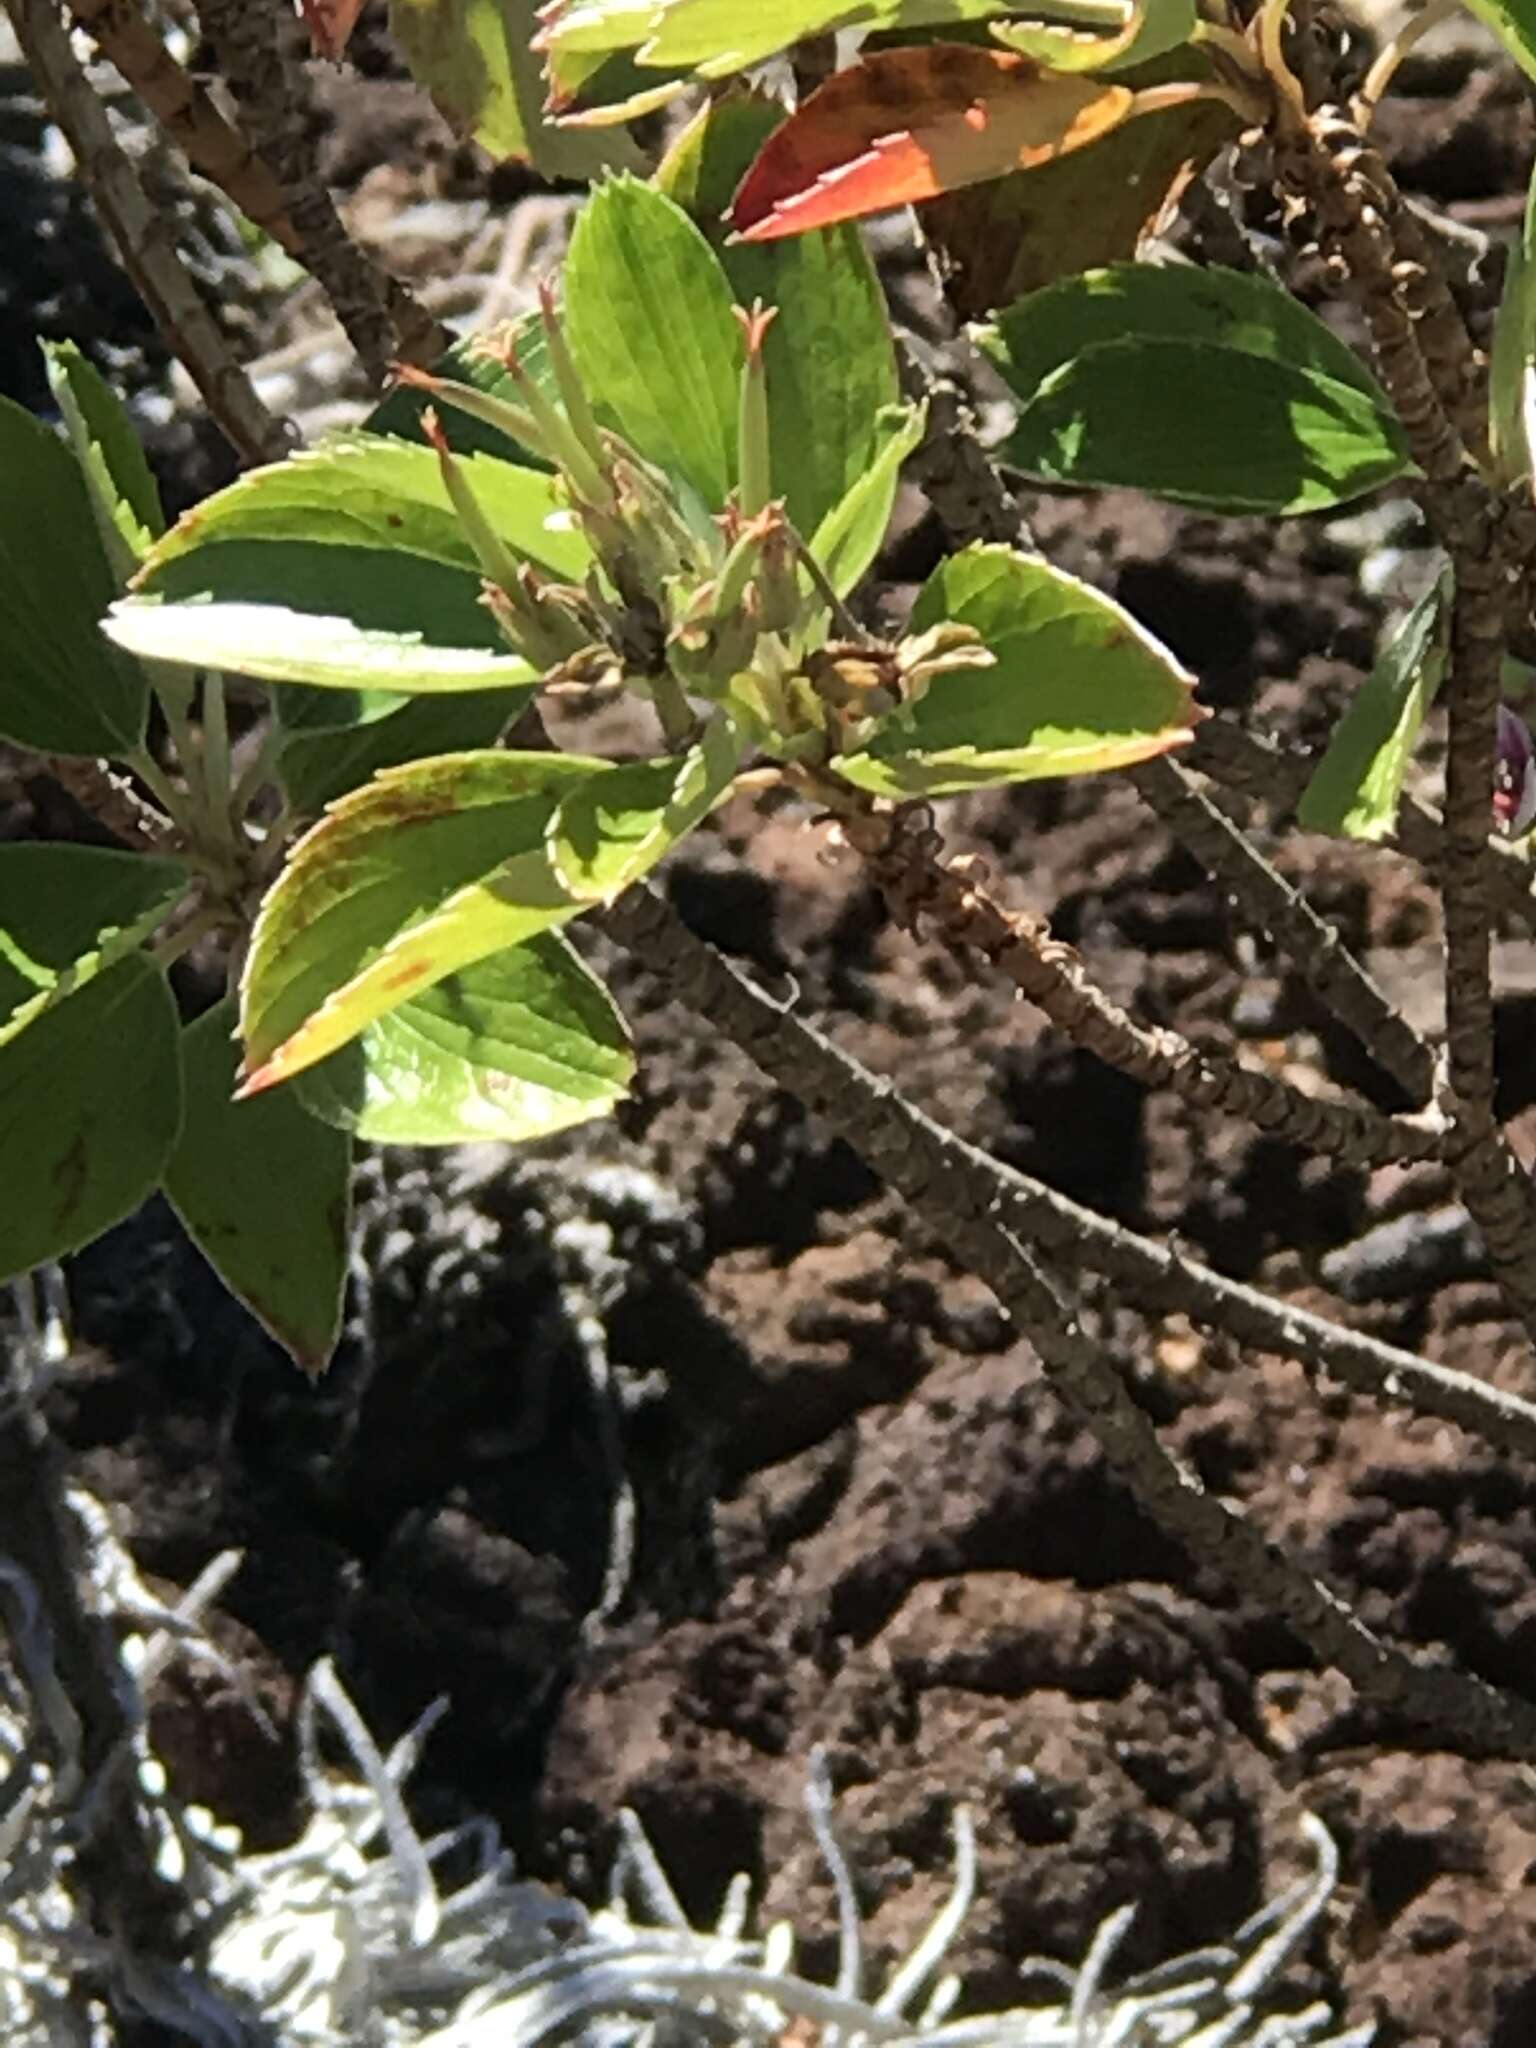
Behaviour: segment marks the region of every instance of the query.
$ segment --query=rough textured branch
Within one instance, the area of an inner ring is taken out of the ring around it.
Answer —
[[[1097,1346],[1083,1336],[1071,1304],[998,1218],[989,1193],[981,1198],[945,1135],[809,1028],[771,1002],[689,932],[654,893],[633,889],[599,921],[683,1002],[748,1053],[765,1072],[800,1098],[913,1205],[988,1284],[1029,1337],[1055,1389],[1092,1429],[1143,1509],[1197,1558],[1282,1617],[1317,1654],[1343,1670],[1364,1697],[1479,1753],[1536,1756],[1536,1710],[1462,1673],[1420,1666],[1378,1639],[1331,1591],[1301,1570],[1175,1464]]]
[[[326,294],[371,380],[382,384],[392,361],[429,362],[445,351],[449,337],[402,284],[374,265],[348,234],[320,174],[307,77],[300,62],[290,57],[283,38],[294,33],[293,17],[266,0],[204,0],[198,12],[250,134],[278,182],[305,264]]]
[[[1362,1103],[1312,1097],[1280,1079],[1202,1050],[1169,1028],[1140,1026],[1095,984],[1077,953],[1032,917],[1006,911],[985,892],[976,876],[940,859],[937,836],[920,808],[903,811],[865,810],[838,820],[844,836],[868,861],[898,920],[909,929],[926,916],[951,944],[980,951],[1078,1045],[1148,1086],[1169,1088],[1201,1111],[1220,1110],[1268,1133],[1360,1166],[1438,1158],[1442,1136],[1437,1123],[1389,1117]]]
[[[291,446],[291,430],[262,405],[181,263],[168,223],[147,200],[132,166],[115,141],[103,109],[71,50],[67,33],[51,0],[4,0],[32,73],[75,157],[96,207],[116,243],[118,254],[171,350],[182,362],[218,424],[241,455],[249,461],[278,460]]]
[[[45,758],[49,773],[87,813],[95,818],[125,844],[142,851],[161,852],[174,850],[181,844],[175,826],[136,792],[128,778],[113,770],[107,761],[56,755]]]
[[[1392,1076],[1417,1105],[1430,1100],[1436,1075],[1433,1049],[1394,1008],[1331,925],[1259,853],[1239,828],[1218,809],[1176,762],[1161,758],[1131,770],[1131,779],[1155,812],[1238,905],[1244,916],[1284,949],[1291,963],[1384,1071]]]
[[[91,36],[200,175],[219,187],[247,218],[295,257],[302,259],[302,247],[287,214],[280,185],[247,139],[222,113],[207,92],[172,56],[145,17],[137,0],[68,0],[74,22]]]

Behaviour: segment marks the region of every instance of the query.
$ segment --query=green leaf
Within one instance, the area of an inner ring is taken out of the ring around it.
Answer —
[[[416,698],[392,708],[393,700],[385,700],[383,711],[348,724],[290,730],[280,755],[283,783],[299,813],[310,815],[379,772],[422,757],[489,747],[529,700],[524,690],[470,691]],[[283,712],[298,688],[282,691],[277,703]]]
[[[138,667],[103,642],[97,623],[115,595],[115,579],[102,545],[83,475],[61,439],[11,400],[0,399],[0,672],[0,736],[39,751],[88,756],[120,756],[132,751],[143,735],[148,686]]]
[[[1031,475],[1070,485],[1125,485],[1217,511],[1277,513],[1332,507],[1409,471],[1412,465],[1401,424],[1365,366],[1322,322],[1269,281],[1223,270],[1129,264],[1063,281],[1016,303],[979,337],[1022,405],[1006,458]]]
[[[341,801],[298,845],[260,911],[247,960],[242,1009],[251,1087],[266,1088],[310,1066],[412,997],[457,971],[566,922],[644,873],[729,790],[739,756],[735,730],[721,717],[688,756],[657,763],[619,764],[567,754],[498,751],[452,755],[393,769]]]
[[[1198,21],[1194,0],[1136,0],[1127,17],[1125,9],[1113,6],[1102,9],[1103,32],[1086,34],[1078,27],[1047,24],[993,23],[993,39],[1058,71],[1114,73],[1150,61],[1187,43]],[[1069,21],[1074,10],[1049,8],[1049,12],[1065,11]]]
[[[1404,618],[1341,719],[1296,811],[1301,828],[1372,841],[1388,837],[1394,830],[1404,776],[1425,717],[1446,671],[1452,584],[1448,569]]]
[[[629,177],[599,187],[577,218],[564,273],[565,312],[571,348],[594,406],[648,459],[692,487],[710,509],[721,507],[736,478],[738,395],[744,348],[725,273],[702,233],[674,201]]]
[[[589,179],[605,168],[634,168],[641,158],[627,137],[610,137],[601,142],[551,126],[543,115],[544,85],[538,58],[530,47],[537,25],[539,0],[391,0],[390,25],[414,77],[428,90],[442,115],[461,136],[472,138],[495,159],[527,161],[548,178]]]
[[[186,1109],[182,1133],[164,1173],[164,1190],[193,1241],[226,1286],[308,1374],[319,1375],[330,1360],[340,1329],[348,1262],[352,1141],[312,1116],[299,1101],[284,1093],[242,1102],[232,1101],[238,1061],[235,1002],[230,998],[199,1017],[181,1036]]]
[[[73,844],[14,842],[0,845],[0,1043],[34,1021],[45,1008],[66,997],[125,954],[138,948],[163,920],[190,881],[190,871],[178,860]]]
[[[125,407],[101,375],[73,342],[41,342],[50,389],[64,419],[72,448],[84,474],[108,555],[123,581],[166,525],[159,491]]]
[[[358,1039],[298,1077],[295,1087],[309,1111],[377,1143],[442,1144],[495,1140],[517,1142],[544,1136],[607,1113],[626,1093],[636,1065],[627,1028],[606,990],[560,935],[548,932],[452,975],[368,1026]]]
[[[530,664],[508,651],[480,598],[480,567],[447,496],[434,453],[406,442],[359,434],[345,436],[247,475],[185,516],[151,552],[134,583],[143,596],[114,607],[107,630],[118,643],[155,659],[218,667],[268,680],[416,693],[503,687],[535,680]],[[566,521],[547,474],[476,454],[462,464],[487,519],[518,554],[563,579],[581,577],[590,559],[585,541]]]
[[[1489,438],[1496,473],[1508,485],[1530,476],[1536,464],[1533,436],[1536,432],[1536,179],[1534,175],[1528,193],[1520,239],[1510,247],[1501,300],[1495,321],[1490,352]]]
[[[1531,0],[1466,0],[1472,12],[1493,32],[1516,63],[1531,78],[1536,80],[1536,9]]]
[[[925,409],[902,404],[884,409],[876,422],[877,436],[867,467],[819,523],[807,544],[839,595],[845,596],[855,588],[876,558],[890,522],[902,465],[921,440],[925,423]]]
[[[431,367],[433,374],[512,402],[519,402],[516,382],[500,362],[482,351],[475,335],[459,339]],[[403,383],[395,385],[367,417],[363,427],[369,434],[408,440],[425,447],[428,443],[420,425],[422,413],[435,403],[429,392]],[[451,445],[458,454],[485,453],[536,471],[549,469],[545,459],[490,424],[455,410],[449,420]],[[554,401],[559,395],[549,360],[548,344],[541,311],[536,307],[511,324],[511,335],[520,364]]]
[[[641,66],[694,71],[706,78],[722,78],[765,60],[798,41],[836,29],[890,30],[977,22],[1007,12],[1016,0],[773,0],[773,4],[754,9],[739,0],[580,0],[553,18],[539,40],[550,56],[552,74],[558,79],[575,58],[634,48]]]
[[[918,633],[948,620],[974,627],[996,658],[993,667],[941,673],[914,707],[893,713],[860,753],[836,758],[830,765],[849,782],[887,797],[937,796],[1003,783],[1079,774],[1130,765],[1187,742],[1200,712],[1192,700],[1193,681],[1173,656],[1116,603],[1045,562],[995,546],[975,546],[948,560],[929,578],[914,607],[908,631]]]
[[[9,1278],[81,1247],[135,1210],[156,1185],[178,1134],[181,1105],[177,1011],[164,973],[141,953],[120,961],[0,1047],[0,1156],[4,1161],[8,1197],[0,1207],[0,1278]]]
[[[845,225],[768,245],[724,245],[719,254],[736,301],[745,308],[758,301],[779,311],[767,334],[764,353],[774,496],[784,496],[791,521],[806,539],[867,471],[882,438],[881,410],[899,400],[899,384],[883,290],[857,228]],[[677,140],[658,174],[657,185],[684,206],[711,238],[724,239],[720,217],[767,134],[782,118],[782,107],[761,95],[734,93],[706,106]]]
[[[551,823],[547,841],[549,859],[561,885],[581,904],[613,901],[710,813],[729,791],[742,759],[742,742],[735,726],[723,713],[716,713],[705,728],[698,743],[683,757],[622,765],[565,796]]]

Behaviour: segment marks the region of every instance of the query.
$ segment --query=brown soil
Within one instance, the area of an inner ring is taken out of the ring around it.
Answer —
[[[376,1161],[363,1200],[370,1285],[330,1379],[311,1392],[229,1304],[157,1208],[72,1262],[84,1353],[54,1401],[84,1484],[123,1507],[141,1563],[179,1584],[223,1544],[244,1546],[232,1639],[279,1715],[305,1662],[329,1649],[385,1737],[445,1690],[454,1709],[429,1749],[420,1792],[431,1817],[491,1809],[534,1869],[589,1888],[603,1869],[618,1806],[637,1808],[687,1904],[707,1914],[738,1867],[829,1956],[836,1913],[800,1817],[808,1750],[827,1745],[845,1837],[879,1945],[894,1951],[934,1909],[945,1880],[950,1808],[966,1801],[980,1828],[982,1892],[958,1954],[971,2006],[1016,1999],[1025,1956],[1080,1957],[1100,1919],[1127,1899],[1139,1907],[1128,1963],[1217,1939],[1295,1871],[1302,1811],[1319,1812],[1343,1845],[1347,1884],[1295,1985],[1381,2019],[1384,2044],[1524,2048],[1536,2028],[1536,1792],[1528,1770],[1419,1749],[1363,1719],[1268,1614],[1234,1605],[1140,1518],[994,1307],[854,1160],[686,1015],[654,1009],[624,961],[611,963],[643,1051],[642,1092],[620,1120],[527,1155]],[[805,1011],[955,1129],[1088,1203],[1443,1359],[1528,1387],[1528,1369],[1434,1174],[1348,1174],[1142,1091],[1056,1040],[1002,988],[888,925],[860,874],[798,812],[740,804],[675,862],[666,883],[687,920],[771,978],[793,972]],[[1096,1332],[1185,1458],[1391,1636],[1536,1698],[1536,1473],[1457,1435],[1306,1383],[1294,1365],[1098,1303]],[[1249,961],[1217,895],[1120,782],[1106,778],[954,804],[945,825],[1089,956],[1113,992],[1151,1018],[1248,1037],[1249,1053],[1360,1080],[1349,1046],[1265,960]],[[1203,521],[1114,497],[1036,505],[1036,534],[1055,558],[1115,591],[1199,671],[1204,701],[1316,738],[1370,656],[1376,620],[1354,594],[1354,562],[1318,529]],[[1416,185],[1474,217],[1521,187],[1534,138],[1525,93],[1451,58],[1420,66],[1390,132]],[[185,1676],[168,1683],[156,1727],[189,1787],[272,1841],[292,1822],[291,1763]],[[1433,958],[1434,906],[1400,863],[1293,845],[1284,854],[1349,939],[1408,990]],[[620,1483],[635,1496],[635,1556],[617,1599],[602,1598]],[[919,518],[889,563],[895,585],[921,575],[933,537]],[[1536,1098],[1529,1058],[1510,1061],[1511,1114]],[[1512,1050],[1527,1033],[1529,997],[1515,994],[1503,1017]],[[7,829],[36,829],[22,790]],[[1397,1220],[1394,1255],[1367,1234]]]

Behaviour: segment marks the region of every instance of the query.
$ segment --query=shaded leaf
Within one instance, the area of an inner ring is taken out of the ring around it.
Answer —
[[[526,690],[463,691],[411,699],[370,717],[338,726],[294,729],[284,741],[280,758],[283,783],[298,812],[310,815],[383,770],[423,757],[490,746],[529,700]],[[279,694],[278,706],[284,710],[298,687]],[[314,693],[331,699],[341,692]]]
[[[1371,841],[1386,838],[1394,831],[1404,776],[1426,714],[1438,690],[1446,668],[1452,584],[1447,570],[1406,616],[1345,711],[1296,811],[1301,828]]]
[[[560,935],[548,932],[452,975],[369,1025],[360,1037],[300,1076],[294,1086],[311,1112],[377,1143],[442,1144],[496,1140],[516,1142],[544,1136],[606,1113],[626,1094],[636,1065],[627,1028],[606,990]]]
[[[1127,485],[1214,510],[1275,513],[1333,506],[1408,471],[1412,465],[1401,423],[1363,363],[1322,322],[1269,281],[1225,270],[1125,264],[1059,283],[1012,306],[979,338],[1022,404],[1006,458],[1031,475],[1073,485]]]
[[[884,293],[857,229],[847,225],[763,247],[732,244],[719,252],[735,301],[747,308],[756,300],[779,309],[764,344],[773,494],[785,498],[791,520],[806,539],[865,473],[882,440],[881,409],[899,399],[899,386]],[[658,173],[657,184],[693,215],[706,233],[720,233],[720,216],[763,138],[782,117],[782,107],[758,94],[732,93],[706,106],[679,138]]]
[[[1511,245],[1490,349],[1489,435],[1490,449],[1498,474],[1508,484],[1529,476],[1536,465],[1536,334],[1536,179],[1534,175],[1528,193],[1520,237]]]
[[[178,1016],[164,973],[141,953],[117,962],[0,1047],[0,1158],[4,1158],[8,1198],[0,1207],[0,1280],[78,1249],[133,1212],[155,1187],[178,1133],[181,1113]]]
[[[96,525],[83,475],[62,440],[11,400],[0,398],[0,677],[0,735],[29,748],[71,755],[118,756],[132,751],[143,735],[148,686],[139,668],[103,641],[97,624],[116,594],[116,583]]]
[[[909,628],[915,634],[947,620],[973,626],[997,659],[992,667],[954,671],[938,676],[916,705],[893,714],[858,754],[836,758],[830,765],[849,782],[879,794],[900,797],[952,794],[996,784],[1078,774],[1130,765],[1186,743],[1201,713],[1193,700],[1193,680],[1173,656],[1116,603],[1040,559],[991,545],[972,547],[941,565],[919,594]]]
[[[432,374],[517,403],[517,384],[502,364],[479,349],[474,335],[457,340],[431,367]],[[548,461],[487,422],[460,411],[452,412],[450,442],[458,455],[482,453],[499,457],[527,469],[549,470]],[[422,412],[436,402],[425,389],[398,383],[369,414],[363,425],[369,434],[410,440],[422,446],[428,445],[420,425]],[[521,367],[553,398],[558,399],[541,311],[536,307],[509,325]]]
[[[443,117],[459,135],[473,139],[495,159],[527,161],[548,178],[589,179],[604,169],[636,167],[641,158],[628,137],[595,138],[566,132],[548,122],[543,110],[544,85],[538,56],[531,47],[538,16],[538,0],[390,0],[390,27],[417,82],[426,88]]]
[[[101,524],[110,526],[106,550],[123,578],[166,526],[158,488],[124,405],[74,342],[44,342],[42,346],[50,388],[63,416],[73,450],[83,472]],[[115,556],[112,535],[121,553]]]
[[[1077,151],[1039,167],[942,196],[924,206],[919,217],[924,236],[940,251],[947,297],[963,319],[974,319],[1059,279],[1134,256],[1141,241],[1186,184],[1238,131],[1240,124],[1230,107],[1214,100],[1196,100],[1136,117],[1102,138],[1090,151]]]
[[[528,662],[508,651],[480,598],[480,567],[444,489],[436,456],[427,448],[378,436],[350,435],[248,474],[186,515],[152,550],[134,583],[142,596],[115,606],[106,629],[120,645],[165,661],[214,666],[272,681],[416,692],[491,688],[535,680]],[[562,577],[580,576],[589,558],[584,539],[564,521],[549,475],[481,454],[465,458],[463,467],[484,513],[515,552]]]
[[[106,848],[30,841],[0,844],[0,1042],[33,1021],[45,1007],[67,996],[128,951],[136,950],[161,922],[188,885],[191,874],[181,861]]]
[[[1127,117],[1135,95],[1124,86],[1052,72],[1021,56],[959,44],[936,43],[880,52],[833,76],[769,139],[739,189],[731,212],[732,225],[747,241],[762,241],[846,221],[1049,161],[1097,140]]]
[[[692,486],[710,509],[722,505],[736,478],[738,397],[743,348],[725,272],[701,232],[674,201],[629,177],[602,185],[578,216],[564,273],[564,304],[570,344],[590,396],[600,413],[650,461]]]
[[[185,1112],[182,1134],[165,1169],[164,1189],[189,1235],[225,1285],[307,1373],[318,1375],[328,1363],[340,1332],[348,1263],[352,1141],[309,1114],[299,1101],[286,1093],[237,1103],[232,1098],[237,1072],[236,1006],[232,997],[200,1017],[182,1035]]]

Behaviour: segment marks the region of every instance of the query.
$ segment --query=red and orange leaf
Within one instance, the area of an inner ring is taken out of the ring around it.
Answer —
[[[311,45],[316,55],[339,63],[361,10],[363,0],[300,0],[301,11],[309,31]]]
[[[1094,77],[1058,73],[1017,54],[955,44],[935,44],[880,52],[835,75],[770,137],[737,190],[730,219],[743,241],[764,241],[842,222],[1052,161],[1097,140],[1125,120],[1135,96],[1128,87]]]

